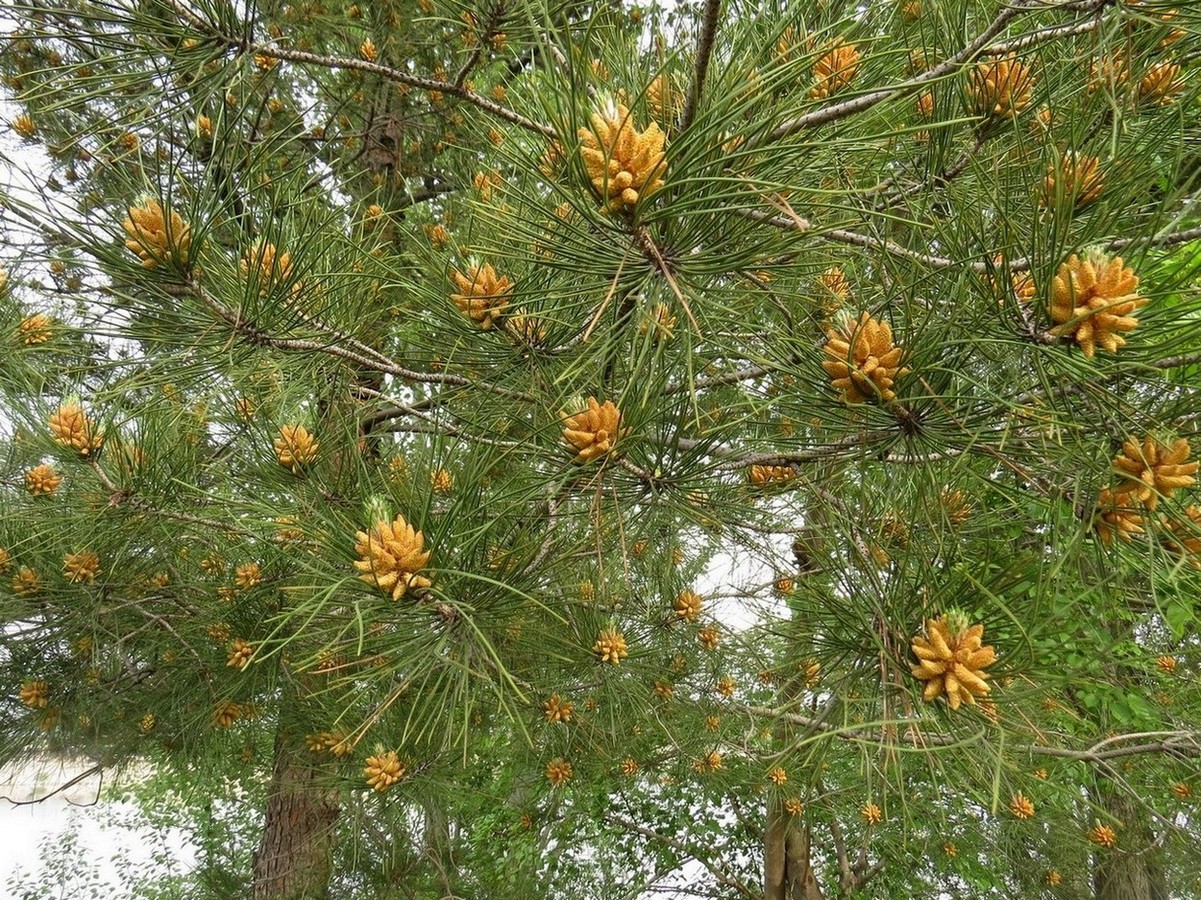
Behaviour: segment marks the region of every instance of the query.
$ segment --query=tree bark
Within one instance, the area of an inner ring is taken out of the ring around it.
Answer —
[[[253,863],[253,900],[319,900],[328,896],[328,887],[332,872],[332,857],[340,808],[337,792],[322,781],[320,770],[312,763],[313,755],[281,726],[276,736],[274,769],[267,800],[265,825]]]
[[[773,802],[769,806],[767,827],[764,834],[765,883],[764,900],[824,900],[824,896],[814,874],[810,859],[810,832],[808,827],[798,824],[779,802]]]
[[[1104,808],[1124,824],[1119,833],[1119,849],[1098,851],[1095,855],[1093,886],[1096,900],[1168,900],[1168,892],[1160,852],[1147,816],[1131,798],[1103,788],[1099,791]]]

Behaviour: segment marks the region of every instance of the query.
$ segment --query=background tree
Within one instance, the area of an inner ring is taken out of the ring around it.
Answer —
[[[679,882],[707,896],[1095,896],[1107,900],[1199,895],[1193,791],[1200,748],[1196,608],[1201,516],[1195,501],[1198,370],[1197,12],[1185,3],[1081,2],[707,3],[662,10],[589,3],[109,4],[59,0],[22,6],[0,61],[13,98],[6,193],[4,511],[3,757],[73,751],[108,769],[143,760],[198,788],[197,820],[213,820],[207,796],[220,791],[264,809],[255,853],[232,866],[216,854],[196,874],[196,894],[214,896],[614,896]]]

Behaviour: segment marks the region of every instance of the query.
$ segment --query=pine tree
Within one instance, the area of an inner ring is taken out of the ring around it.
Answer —
[[[196,877],[208,896],[609,896],[682,879],[713,897],[1066,896],[1134,900],[1201,895],[1195,791],[1201,749],[1197,591],[1201,575],[1197,403],[1201,382],[1201,216],[1197,215],[1201,16],[1188,2],[942,0],[702,3],[659,9],[600,3],[363,0],[357,4],[46,0],[18,6],[0,61],[13,112],[3,142],[3,455],[0,532],[0,760],[75,753],[108,770],[143,763],[198,791],[262,804],[254,857],[228,869],[218,853]]]

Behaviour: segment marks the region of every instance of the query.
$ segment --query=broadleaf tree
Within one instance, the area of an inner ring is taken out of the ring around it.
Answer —
[[[1184,0],[712,1],[659,6],[535,0],[226,3],[222,0],[25,0],[10,7],[0,57],[5,82],[3,356],[1,758],[80,755],[98,770],[138,768],[180,786],[203,846],[191,896],[632,897],[648,891],[749,898],[1049,896],[1131,900],[1201,895],[1196,802],[1201,712],[1196,596],[1201,577],[1198,410],[1201,375],[1199,160],[1201,14]]]

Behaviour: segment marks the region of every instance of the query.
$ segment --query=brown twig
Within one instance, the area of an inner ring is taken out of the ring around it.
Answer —
[[[680,131],[686,130],[694,119],[699,105],[712,55],[721,7],[721,0],[706,0],[695,58],[694,75],[680,122]]]

